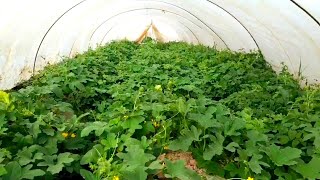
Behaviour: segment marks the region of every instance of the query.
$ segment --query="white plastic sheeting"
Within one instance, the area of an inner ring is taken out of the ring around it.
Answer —
[[[16,0],[0,0],[0,89],[8,89],[14,87],[17,83],[30,78],[33,74],[42,69],[47,65],[59,62],[63,57],[86,51],[89,47],[93,48],[113,40],[123,39],[136,40],[151,22],[158,28],[165,41],[184,41],[195,44],[199,43],[223,49],[239,50],[243,51],[260,50],[268,61],[278,71],[282,62],[287,65],[292,73],[297,74],[301,71],[311,84],[320,79],[320,1],[316,0],[188,0],[53,0],[30,0],[26,1]]]

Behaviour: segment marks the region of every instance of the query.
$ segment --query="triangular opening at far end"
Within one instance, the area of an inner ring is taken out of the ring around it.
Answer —
[[[143,40],[144,40],[148,37],[150,37],[155,40],[160,42],[164,42],[164,40],[163,36],[158,29],[153,23],[152,21],[151,24],[146,27],[146,28],[137,39],[136,42],[139,43],[143,42]]]

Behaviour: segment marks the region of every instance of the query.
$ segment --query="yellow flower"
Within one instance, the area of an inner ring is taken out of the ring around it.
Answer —
[[[160,127],[160,123],[156,122],[155,120],[153,123],[153,124],[155,128],[156,128]]]
[[[73,138],[77,137],[76,136],[76,134],[72,133],[71,136]]]
[[[254,180],[254,178],[250,177],[248,177],[247,180]]]
[[[129,118],[128,117],[126,114],[124,117],[125,120]]]
[[[62,136],[65,138],[68,137],[69,134],[65,132],[63,134],[62,132]]]
[[[160,91],[162,91],[162,86],[160,85],[156,85],[155,88],[155,90]]]
[[[164,150],[168,150],[169,148],[170,147],[166,146],[165,145]]]
[[[113,180],[119,180],[120,179],[119,176],[113,176]]]

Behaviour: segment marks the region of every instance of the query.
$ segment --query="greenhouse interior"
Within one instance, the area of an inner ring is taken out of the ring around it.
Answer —
[[[79,0],[0,0],[0,180],[46,179],[129,180],[175,179],[180,180],[310,180],[320,179],[320,55],[320,1],[316,0]]]

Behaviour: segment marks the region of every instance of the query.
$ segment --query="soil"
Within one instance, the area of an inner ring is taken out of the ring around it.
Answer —
[[[186,163],[185,167],[190,169],[194,171],[200,175],[201,176],[205,177],[206,175],[205,170],[203,169],[199,169],[197,166],[197,162],[193,157],[191,152],[187,152],[171,151],[172,152],[165,153],[160,155],[158,158],[161,162],[162,163],[165,165],[164,163],[164,159],[167,159],[171,161],[184,160]],[[159,172],[158,177],[160,179],[166,179],[163,173],[164,172]]]

